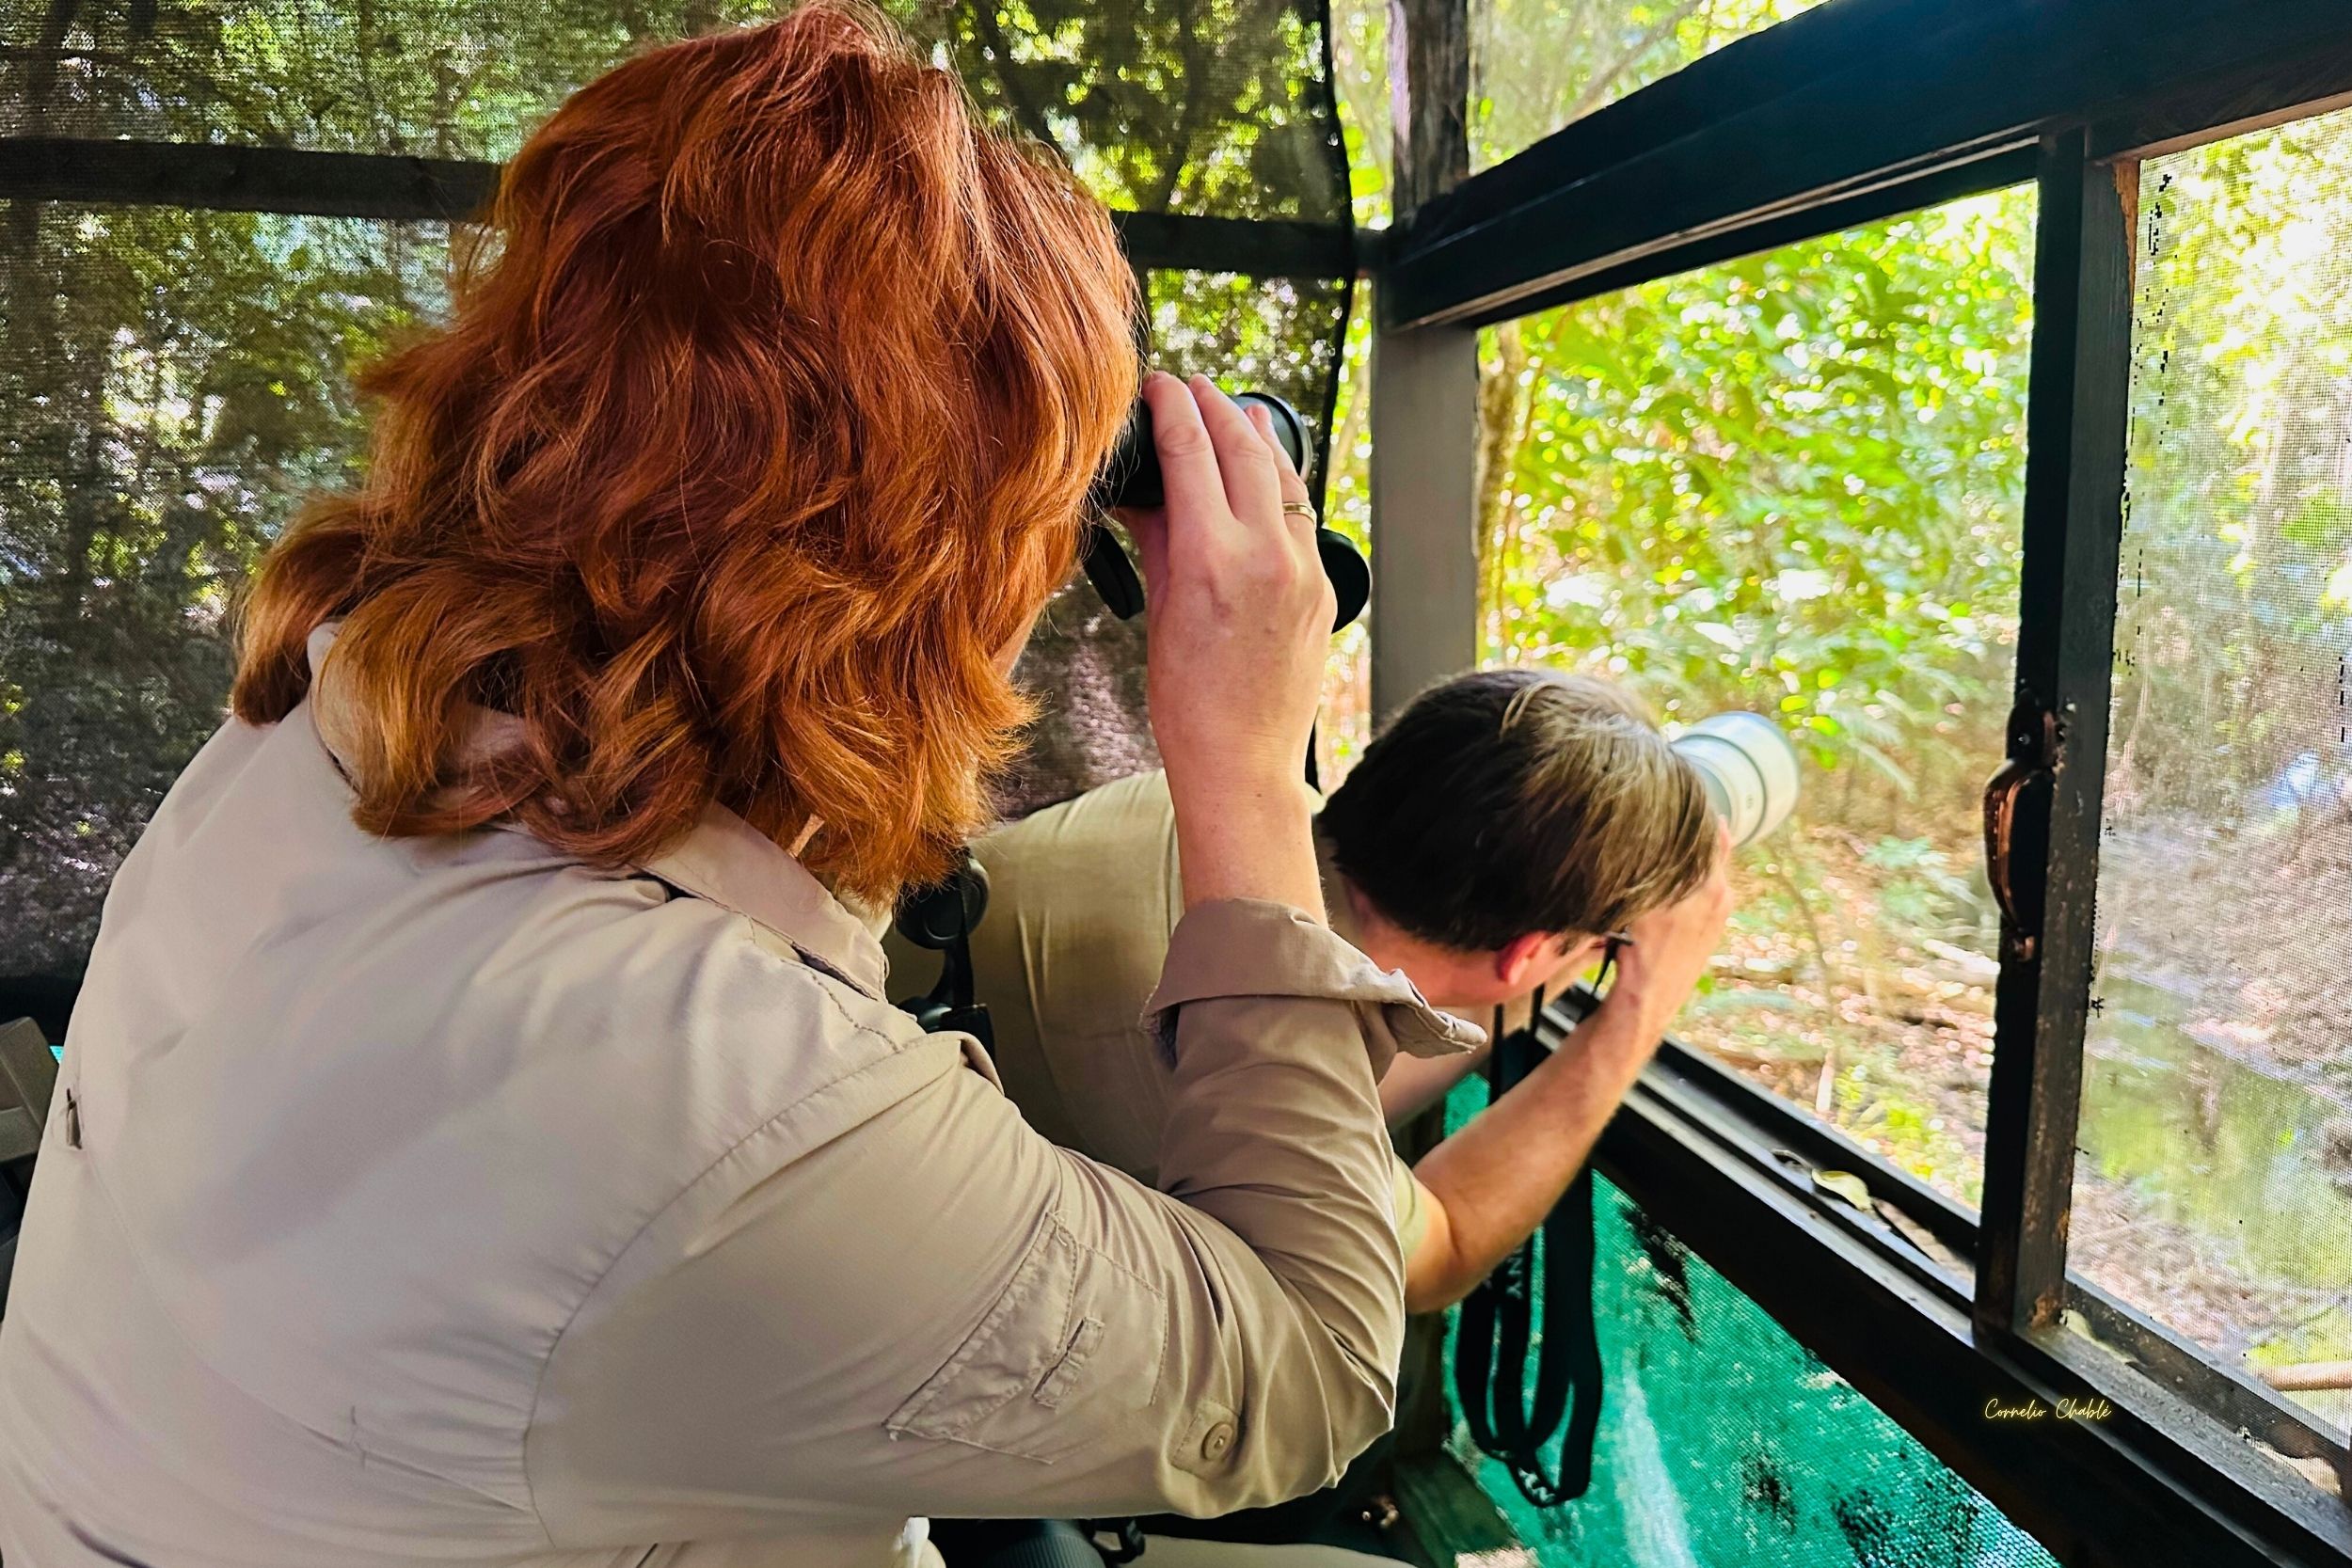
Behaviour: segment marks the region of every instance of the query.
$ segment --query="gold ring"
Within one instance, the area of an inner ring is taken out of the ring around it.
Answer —
[[[1309,502],[1292,500],[1282,502],[1280,510],[1287,515],[1296,515],[1311,519],[1316,516],[1315,508]]]

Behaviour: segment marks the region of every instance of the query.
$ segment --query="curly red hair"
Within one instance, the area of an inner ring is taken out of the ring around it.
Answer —
[[[529,141],[504,172],[486,246],[460,281],[451,325],[378,363],[361,381],[380,405],[367,482],[312,506],[264,561],[246,608],[234,711],[255,724],[282,720],[307,694],[306,637],[326,619],[343,620],[332,659],[358,717],[356,821],[372,832],[436,835],[509,816],[549,843],[600,863],[641,861],[678,837],[716,800],[782,843],[822,819],[803,860],[845,892],[874,898],[936,875],[985,811],[984,777],[1006,760],[1029,709],[996,663],[1073,566],[1087,487],[1136,392],[1135,285],[1106,213],[1049,153],[979,129],[961,87],[869,10],[827,0],[771,24],[660,48],[580,88]],[[459,760],[469,703],[515,714],[528,743],[483,761]]]

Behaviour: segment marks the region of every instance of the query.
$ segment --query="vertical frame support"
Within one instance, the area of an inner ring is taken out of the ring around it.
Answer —
[[[1371,534],[1374,579],[1371,617],[1372,701],[1375,722],[1385,720],[1424,685],[1471,667],[1477,657],[1476,483],[1477,369],[1475,331],[1451,328],[1375,332],[1371,357]],[[1468,173],[1469,21],[1467,0],[1389,0],[1396,221],[1391,239],[1410,231],[1414,209],[1451,189]]]
[[[1421,689],[1474,666],[1478,657],[1476,491],[1478,365],[1474,329],[1426,328],[1404,333],[1378,332],[1372,345],[1371,546],[1374,580],[1370,632],[1372,707],[1375,723],[1384,723]]]
[[[1471,667],[1477,658],[1476,483],[1478,371],[1474,330],[1375,331],[1371,355],[1371,673],[1374,721],[1382,723],[1423,686]],[[1468,175],[1469,0],[1389,0],[1395,239],[1411,229],[1414,209],[1450,189]],[[1402,1465],[1436,1457],[1451,1433],[1444,1319],[1433,1313],[1410,1320],[1402,1363],[1411,1398],[1396,1413],[1394,1456]],[[1395,1146],[1406,1161],[1416,1161],[1444,1135],[1441,1104],[1396,1130]],[[1375,306],[1382,304],[1377,271],[1372,278]]]
[[[1988,872],[2003,910],[1975,1316],[1980,1333],[2025,1335],[2055,1324],[2065,1305],[2065,1263],[2094,950],[2094,918],[2124,494],[2137,165],[2092,162],[2086,130],[2045,135],[2041,144],[2015,699],[2008,728],[2008,763],[1986,791]]]

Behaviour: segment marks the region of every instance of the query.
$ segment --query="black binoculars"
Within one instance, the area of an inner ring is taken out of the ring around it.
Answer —
[[[1149,406],[1139,399],[1091,495],[1096,506],[1104,512],[1120,507],[1153,508],[1164,503],[1165,494]],[[1089,529],[1082,552],[1086,572],[1106,608],[1123,620],[1142,610],[1145,597],[1137,572],[1105,520],[1098,518]],[[1319,558],[1337,597],[1334,632],[1354,621],[1368,602],[1372,574],[1362,556],[1343,535],[1319,524],[1316,534]],[[1302,478],[1311,476],[1316,453],[1306,420],[1287,402],[1268,392],[1250,390],[1234,395],[1233,401],[1245,408],[1254,404],[1268,410],[1274,434]]]

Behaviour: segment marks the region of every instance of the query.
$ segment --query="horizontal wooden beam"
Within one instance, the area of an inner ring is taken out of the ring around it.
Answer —
[[[2278,1396],[2294,1385],[2273,1379],[2287,1369],[2252,1369],[2218,1358],[2081,1275],[2070,1275],[2068,1304],[2073,1326],[2156,1383],[2219,1418],[2224,1424],[2296,1459],[2324,1459],[2338,1466],[2352,1465],[2345,1434],[2302,1407]]]
[[[496,190],[500,166],[488,163],[227,145],[30,138],[0,139],[0,198],[103,204],[158,205],[401,221],[464,221],[484,209]]]
[[[2296,0],[1839,0],[1737,42],[1562,131],[1401,218],[1387,245],[1376,296],[1388,329],[1472,325],[1518,314],[1597,273],[1632,282],[1686,266],[1696,246],[1736,245],[1739,231],[1794,221],[1805,212],[1933,178],[2036,144],[2042,134],[2132,116],[2174,135],[2352,88],[2323,67],[2352,36],[2352,8]]]
[[[246,146],[38,138],[0,138],[0,198],[101,204],[155,205],[393,221],[463,222],[482,214],[496,192],[501,166],[493,163]],[[1115,211],[1112,215],[1133,261],[1138,268],[1228,273],[1256,277],[1347,278],[1357,270],[1353,232],[1344,227],[1300,221]]]
[[[1592,299],[1664,277],[1732,261],[2026,182],[2036,176],[2037,149],[2026,146],[1943,168],[1779,217],[1685,241],[1618,265],[1586,273],[1474,318],[1469,325],[1525,315],[1586,299]]]
[[[1113,210],[1112,216],[1132,260],[1142,268],[1234,274],[1262,278],[1351,279],[1357,269],[1354,235],[1347,228],[1286,219],[1252,219]]]

